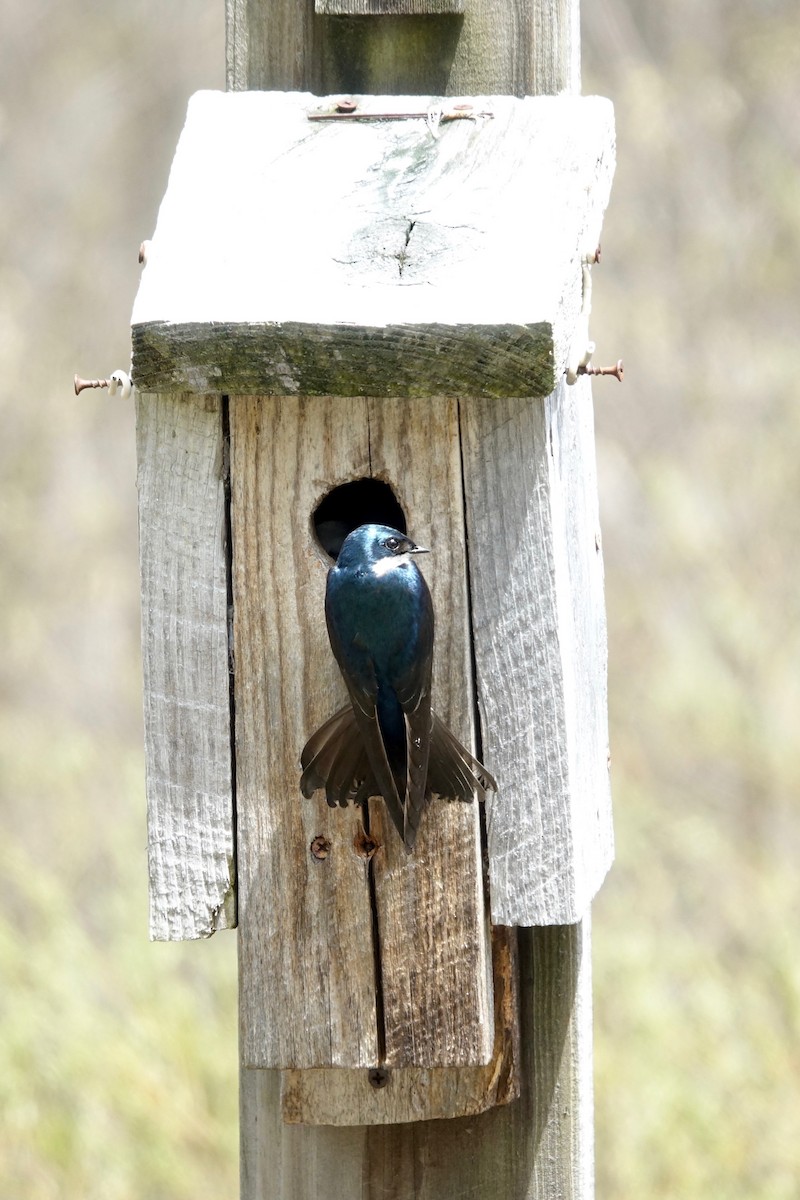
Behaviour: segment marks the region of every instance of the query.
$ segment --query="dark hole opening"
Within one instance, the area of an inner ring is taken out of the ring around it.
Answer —
[[[347,535],[361,525],[371,523],[387,525],[407,534],[407,524],[404,512],[389,484],[373,478],[362,478],[337,486],[325,496],[312,515],[312,523],[317,540],[325,552],[335,560]]]

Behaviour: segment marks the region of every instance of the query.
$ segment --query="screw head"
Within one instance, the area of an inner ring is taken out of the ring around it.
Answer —
[[[319,861],[322,861],[327,858],[331,848],[331,841],[323,835],[317,835],[312,841],[310,845],[310,850],[312,857]]]

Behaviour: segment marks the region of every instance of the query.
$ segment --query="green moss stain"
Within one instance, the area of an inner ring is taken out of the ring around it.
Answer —
[[[299,324],[238,326],[221,324],[173,326],[160,323],[133,328],[134,377],[140,391],[210,391],[247,393],[397,397],[422,397],[434,395],[496,397],[548,395],[556,383],[552,352],[552,334],[549,324],[490,327],[400,326],[381,329],[341,326],[308,326]]]

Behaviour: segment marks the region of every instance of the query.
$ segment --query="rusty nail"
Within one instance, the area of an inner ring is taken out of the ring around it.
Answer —
[[[321,861],[327,858],[330,851],[331,845],[331,841],[322,835],[317,835],[312,841],[310,847],[310,852],[314,858]]]
[[[595,253],[595,263],[599,264],[601,261],[601,245],[602,244],[598,243]]]
[[[358,106],[356,101],[351,98],[343,98],[336,103],[335,112],[345,114],[355,112]]]
[[[578,374],[585,374],[595,376],[612,376],[622,382],[624,378],[624,367],[621,359],[612,367],[604,368],[596,367],[590,364],[584,365],[578,367]]]
[[[371,1086],[376,1089],[384,1088],[389,1083],[389,1072],[387,1068],[383,1067],[376,1067],[368,1070],[368,1079]]]
[[[138,254],[138,262],[142,265],[146,265],[150,244],[150,240],[146,240],[141,243]]]
[[[107,379],[102,379],[88,380],[80,378],[76,373],[74,379],[74,388],[76,396],[86,389],[106,388],[110,386],[111,380]]]

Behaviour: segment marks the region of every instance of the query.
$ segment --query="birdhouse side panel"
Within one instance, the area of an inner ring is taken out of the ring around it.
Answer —
[[[551,499],[560,617],[566,727],[570,768],[571,819],[575,885],[574,910],[578,917],[588,909],[614,859],[614,841],[610,792],[607,690],[607,638],[602,547],[599,514],[591,382],[584,378],[570,388],[564,383],[546,400],[546,415],[550,431]]]
[[[598,773],[598,756],[582,749],[585,738],[596,746],[605,722],[605,642],[601,577],[595,576],[589,594],[577,593],[588,525],[595,559],[596,505],[577,482],[594,447],[590,432],[575,415],[572,425],[583,432],[556,463],[557,418],[590,402],[583,389],[569,391],[564,383],[550,399],[518,399],[490,404],[479,400],[464,402],[465,486],[469,524],[474,633],[484,755],[498,775],[498,796],[492,799],[488,819],[492,919],[499,924],[526,925],[566,924],[579,920],[607,871],[610,821],[607,772]],[[590,655],[582,641],[592,629]],[[598,717],[594,707],[602,696],[604,710]]]
[[[234,840],[231,757],[224,463],[221,408],[218,396],[137,395],[137,436],[145,743],[150,889],[150,930],[153,940],[198,939],[236,924]]]

